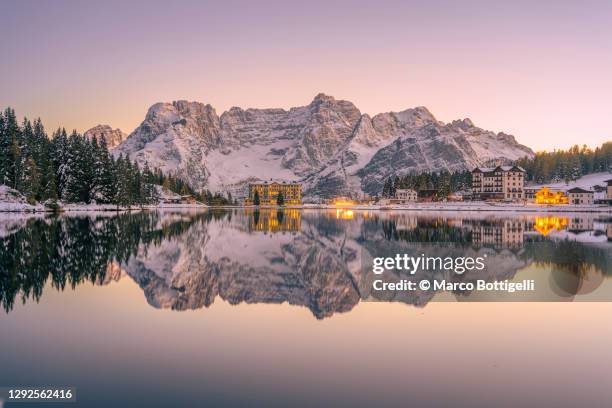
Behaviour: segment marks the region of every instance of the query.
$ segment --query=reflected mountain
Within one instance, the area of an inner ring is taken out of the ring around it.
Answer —
[[[17,301],[38,300],[47,284],[59,290],[86,282],[104,285],[128,276],[142,288],[148,303],[157,308],[184,310],[208,307],[218,298],[231,304],[248,303],[285,303],[307,307],[318,319],[348,311],[363,300],[396,301],[422,307],[440,294],[433,291],[393,292],[372,290],[373,281],[382,277],[372,272],[372,258],[403,254],[442,257],[485,257],[487,268],[458,275],[452,271],[407,273],[394,271],[384,272],[385,281],[445,279],[449,282],[501,281],[514,279],[518,272],[526,270],[547,271],[548,287],[559,297],[567,299],[596,290],[612,272],[612,220],[590,215],[565,217],[515,216],[510,217],[392,211],[374,212],[346,210],[249,209],[243,210],[184,212],[143,212],[128,214],[40,217],[7,216],[0,221],[0,301],[8,313]],[[456,300],[476,300],[469,292],[453,291],[449,294]]]

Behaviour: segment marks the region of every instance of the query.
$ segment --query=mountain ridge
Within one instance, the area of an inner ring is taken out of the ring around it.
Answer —
[[[156,103],[149,108],[144,120],[129,136],[112,150],[115,155],[124,154],[142,164],[146,161],[152,166],[184,178],[197,189],[207,188],[216,191],[230,191],[237,196],[244,194],[247,182],[272,178],[303,182],[305,195],[327,197],[365,192],[371,194],[378,193],[386,177],[416,171],[465,170],[494,161],[509,162],[534,154],[532,150],[518,143],[514,136],[501,132],[496,133],[476,127],[468,117],[447,123],[440,121],[425,107],[421,106],[397,112],[380,113],[372,117],[362,113],[351,101],[339,100],[320,92],[308,105],[288,109],[274,108],[261,109],[233,107],[219,115],[211,105],[198,102],[179,101]]]

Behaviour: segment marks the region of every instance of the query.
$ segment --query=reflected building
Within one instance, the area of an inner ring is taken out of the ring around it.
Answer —
[[[340,208],[336,209],[336,219],[341,219],[350,220],[354,218],[354,211],[350,209],[349,209]]]
[[[569,220],[568,227],[567,229],[572,232],[580,232],[589,231],[594,229],[594,225],[593,218],[589,217],[574,217]]]
[[[286,209],[261,209],[249,209],[245,210],[249,216],[249,231],[270,232],[274,233],[279,232],[296,232],[301,230],[301,210],[288,208]]]
[[[404,214],[400,214],[391,218],[395,221],[395,227],[397,231],[410,231],[416,229],[418,225],[417,216]]]
[[[524,240],[524,222],[521,220],[512,220],[507,219],[503,220],[480,220],[476,221],[468,220],[465,223],[471,226],[473,242],[478,245],[490,245],[498,247],[518,247],[522,245]]]
[[[569,219],[565,217],[553,216],[544,216],[540,217],[536,217],[534,221],[530,226],[530,230],[536,231],[542,235],[546,236],[550,234],[553,230],[561,231],[566,229],[569,223]]]

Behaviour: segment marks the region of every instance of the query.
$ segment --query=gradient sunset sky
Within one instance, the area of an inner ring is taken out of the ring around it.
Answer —
[[[537,150],[569,147],[575,143],[595,146],[612,139],[612,1],[541,2],[443,1],[394,2],[288,1],[150,1],[142,2],[18,1],[0,0],[0,107],[13,106],[19,116],[41,117],[48,130],[61,126],[82,131],[102,122],[129,133],[142,121],[149,106],[158,101],[195,100],[213,105],[219,114],[231,107],[290,107],[308,104],[319,91],[354,103],[362,112],[372,114],[424,105],[442,122],[469,116],[481,128],[512,133],[519,141]]]

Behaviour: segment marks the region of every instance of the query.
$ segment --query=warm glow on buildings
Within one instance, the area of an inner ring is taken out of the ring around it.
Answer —
[[[568,218],[553,216],[549,217],[536,217],[535,222],[533,228],[541,234],[546,236],[547,235],[554,230],[560,231],[568,227]]]
[[[291,183],[283,182],[263,182],[261,183],[253,183],[249,184],[249,196],[244,203],[246,205],[254,205],[256,193],[259,197],[259,205],[278,205],[278,199],[280,194],[282,194],[284,205],[302,205],[301,184],[292,182]]]
[[[351,200],[343,197],[338,197],[340,198],[337,198],[333,201],[333,205],[338,206],[352,206],[356,203]]]
[[[567,196],[564,192],[559,191],[555,192],[551,191],[546,187],[542,188],[542,189],[535,193],[535,204],[545,204],[552,205],[550,204],[558,205],[569,204],[569,200]]]
[[[353,210],[345,209],[337,209],[336,212],[336,218],[339,219],[353,219],[354,215],[354,214]]]
[[[246,210],[249,217],[249,226],[251,231],[269,232],[273,233],[278,232],[290,232],[299,231],[301,228],[301,211],[298,209],[254,209]]]

